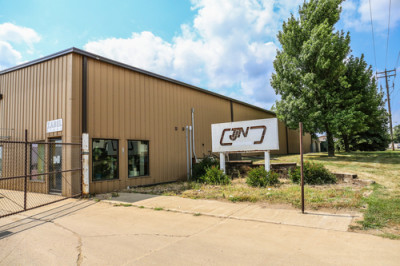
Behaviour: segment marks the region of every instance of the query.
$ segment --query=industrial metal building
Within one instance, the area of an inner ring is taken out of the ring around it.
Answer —
[[[192,124],[192,110],[194,110],[195,129],[194,134],[194,149],[199,159],[211,153],[211,124],[225,122],[272,118],[276,116],[273,112],[165,77],[102,57],[76,48],[72,48],[0,72],[0,129],[11,130],[19,134],[27,130],[28,141],[33,141],[31,150],[38,154],[47,152],[40,146],[40,142],[62,142],[66,143],[79,142],[83,132],[89,134],[89,161],[90,193],[110,192],[132,186],[145,185],[187,179],[185,127]],[[299,153],[298,131],[287,130],[283,122],[279,122],[279,139],[280,149],[271,154]],[[81,188],[81,175],[66,175],[57,188],[66,196],[75,195]],[[81,153],[66,149],[59,154],[62,158],[60,165],[61,169],[72,169]],[[48,122],[61,121],[61,131],[49,132],[46,128]],[[4,147],[0,147],[0,164],[5,174],[7,152]],[[305,153],[310,151],[311,137],[307,134],[304,138]],[[49,191],[47,182],[30,177],[32,182],[43,182],[45,191]],[[42,166],[35,164],[36,171]],[[6,133],[1,138],[9,137]]]

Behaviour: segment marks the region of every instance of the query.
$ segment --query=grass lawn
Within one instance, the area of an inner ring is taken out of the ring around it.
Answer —
[[[323,163],[326,168],[332,172],[357,174],[359,179],[376,181],[374,185],[364,185],[348,183],[341,183],[333,185],[315,186],[305,186],[305,201],[306,209],[328,209],[334,212],[343,209],[364,212],[364,220],[352,226],[352,230],[368,230],[372,233],[395,239],[400,238],[400,152],[386,151],[382,152],[365,152],[337,153],[335,157],[329,157],[324,153],[305,154],[304,160]],[[247,185],[244,178],[234,179],[231,185],[209,185],[184,182],[133,189],[134,192],[167,195],[178,195],[183,197],[224,200],[235,202],[256,202],[276,204],[289,204],[296,208],[300,208],[300,187],[286,179],[281,179],[281,184],[275,187],[259,188],[254,188]],[[270,163],[287,162],[300,162],[300,155],[273,156]],[[263,160],[255,163],[263,164]]]

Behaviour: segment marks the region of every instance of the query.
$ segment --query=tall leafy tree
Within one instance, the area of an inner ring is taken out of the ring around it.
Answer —
[[[311,0],[302,4],[299,10],[299,17],[297,18],[293,15],[283,24],[282,29],[278,34],[278,39],[283,49],[277,51],[277,55],[274,61],[275,72],[271,79],[271,84],[277,94],[281,95],[281,100],[277,101],[276,105],[278,117],[285,122],[291,128],[297,128],[299,122],[303,122],[305,130],[309,132],[326,132],[327,136],[329,156],[334,156],[334,143],[333,138],[336,127],[335,123],[340,119],[338,112],[338,102],[343,92],[348,85],[345,81],[344,74],[346,70],[344,61],[350,50],[350,36],[342,31],[335,30],[334,26],[340,18],[342,0]]]
[[[344,144],[345,151],[349,152],[350,149],[371,150],[380,150],[386,148],[387,142],[387,113],[384,106],[383,93],[378,90],[371,67],[368,66],[364,59],[364,54],[360,58],[351,56],[346,60],[346,70],[345,75],[346,79],[345,90],[342,91],[341,97],[338,101],[338,116],[339,120],[335,121],[336,129],[335,129],[337,138]]]

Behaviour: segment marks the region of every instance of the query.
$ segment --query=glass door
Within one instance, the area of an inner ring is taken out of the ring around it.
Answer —
[[[50,193],[54,193],[61,194],[62,190],[62,145],[57,143],[59,143],[63,142],[61,138],[54,138],[49,140],[52,144],[49,145],[49,172],[51,173],[49,176],[49,189]]]

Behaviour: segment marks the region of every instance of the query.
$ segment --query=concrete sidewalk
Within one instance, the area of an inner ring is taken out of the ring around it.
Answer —
[[[272,208],[254,204],[225,202],[212,200],[198,200],[178,197],[166,196],[156,196],[144,194],[132,193],[119,193],[120,196],[107,200],[102,201],[115,204],[128,203],[134,206],[142,206],[146,208],[160,208],[171,211],[209,216],[221,218],[227,218],[271,223],[298,226],[330,230],[343,231],[347,231],[349,226],[353,219],[361,216],[361,214],[354,213],[342,214],[334,214],[312,211],[307,211],[303,215],[300,210]]]

